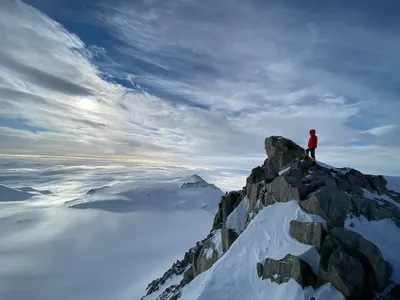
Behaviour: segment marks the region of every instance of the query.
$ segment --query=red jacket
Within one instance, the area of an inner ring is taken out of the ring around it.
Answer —
[[[318,141],[318,137],[316,135],[316,131],[313,129],[311,129],[310,132],[310,137],[308,143],[308,148],[315,149],[317,148]]]

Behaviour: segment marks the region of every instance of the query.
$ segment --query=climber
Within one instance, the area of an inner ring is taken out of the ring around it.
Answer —
[[[315,129],[311,129],[310,132],[310,137],[308,143],[308,147],[306,151],[305,159],[307,160],[309,156],[309,153],[311,153],[312,160],[312,164],[316,164],[315,150],[316,150],[318,142],[318,138],[316,135],[316,131]]]

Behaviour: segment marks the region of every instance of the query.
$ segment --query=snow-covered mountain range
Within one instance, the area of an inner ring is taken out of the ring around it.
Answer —
[[[252,169],[242,189],[225,193],[196,174],[178,177],[165,174],[165,169],[138,175],[119,166],[58,166],[34,171],[26,167],[19,178],[10,166],[10,174],[1,176],[0,195],[0,299],[74,299],[81,300],[132,299],[155,300],[198,299],[203,300],[314,299],[399,299],[400,269],[400,233],[400,178],[366,175],[353,169],[332,167],[321,163],[314,167],[304,159],[304,149],[282,137],[269,137],[265,144],[268,157],[262,165]],[[28,175],[35,172],[41,176]]]
[[[111,168],[97,170],[90,182],[86,174],[95,171],[88,166],[77,173],[78,167],[68,168],[57,167],[57,170],[47,171],[49,178],[46,182],[44,174],[34,188],[24,187],[16,181],[5,181],[15,187],[0,186],[0,299],[21,299],[40,300],[45,299],[78,300],[139,299],[144,292],[147,283],[153,278],[160,275],[172,262],[178,259],[182,250],[189,247],[206,233],[217,209],[219,200],[223,192],[197,175],[178,177],[161,175],[135,176],[130,169],[122,176]],[[101,180],[103,171],[107,172],[105,180]],[[60,179],[54,180],[54,174]]]

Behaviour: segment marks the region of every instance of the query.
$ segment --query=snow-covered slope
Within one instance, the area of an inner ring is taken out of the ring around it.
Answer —
[[[303,212],[296,201],[291,201],[286,203],[277,203],[263,209],[249,225],[243,234],[239,236],[228,252],[209,270],[196,277],[187,288],[183,289],[181,299],[218,300],[252,299],[257,300],[270,299],[283,300],[308,299],[313,296],[319,299],[343,299],[343,296],[329,284],[316,291],[310,287],[304,290],[296,281],[291,280],[287,283],[279,285],[268,281],[264,281],[258,278],[255,265],[267,257],[279,260],[289,253],[300,256],[313,267],[314,272],[318,274],[319,254],[315,248],[298,242],[289,235],[289,227],[291,219],[309,223],[313,221],[325,223],[320,217],[309,215]]]

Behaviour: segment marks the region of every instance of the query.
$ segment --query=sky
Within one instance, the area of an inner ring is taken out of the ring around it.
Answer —
[[[212,0],[116,0],[52,0],[0,0],[0,153],[4,155],[25,155],[100,158],[157,162],[178,162],[248,168],[261,164],[265,158],[264,138],[273,135],[282,135],[306,147],[310,129],[314,127],[320,140],[316,159],[338,166],[350,166],[374,174],[400,175],[400,58],[400,3],[396,1],[322,1]]]

